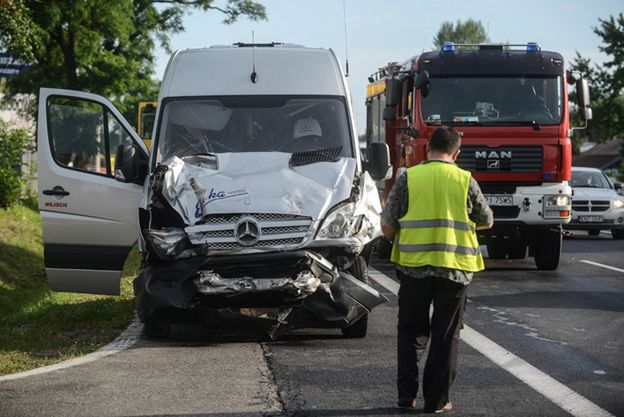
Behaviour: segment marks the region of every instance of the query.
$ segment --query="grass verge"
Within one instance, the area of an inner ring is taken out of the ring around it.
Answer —
[[[6,210],[0,210],[0,306],[0,375],[9,374],[55,363],[91,352],[113,340],[130,322],[134,313],[134,304],[132,281],[139,271],[140,257],[136,250],[132,251],[124,267],[120,297],[102,296],[52,292],[48,289],[44,271],[42,230],[39,212],[18,204]]]

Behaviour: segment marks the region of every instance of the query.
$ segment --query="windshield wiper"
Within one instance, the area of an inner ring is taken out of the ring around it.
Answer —
[[[541,125],[534,120],[523,120],[515,121],[493,120],[486,120],[484,121],[479,121],[480,125],[486,126],[491,125],[496,125],[519,126],[530,126],[536,131],[541,129]]]

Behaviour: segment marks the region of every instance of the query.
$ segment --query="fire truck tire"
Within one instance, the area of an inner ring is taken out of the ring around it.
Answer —
[[[383,237],[378,240],[377,247],[377,255],[378,259],[385,260],[391,259],[390,258],[391,253],[392,249],[392,243],[385,238]]]
[[[556,270],[560,260],[562,244],[562,235],[560,229],[549,229],[538,232],[534,250],[534,258],[536,266],[540,270]]]
[[[507,247],[504,243],[500,242],[502,243],[492,244],[487,244],[487,249],[489,258],[492,259],[503,259],[506,257],[507,253]]]
[[[612,231],[611,231],[613,239],[618,240],[624,239],[624,229],[612,229]]]
[[[522,242],[518,243],[510,243],[509,246],[508,251],[508,255],[509,259],[525,259],[527,251],[527,247],[526,243]]]
[[[368,321],[368,314],[367,314],[349,326],[341,329],[343,335],[347,338],[363,338],[367,335]],[[353,264],[349,269],[349,272],[357,279],[366,284],[370,284],[367,267],[365,260],[362,256],[358,256]]]

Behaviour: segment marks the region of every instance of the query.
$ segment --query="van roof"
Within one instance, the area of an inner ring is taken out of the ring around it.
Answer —
[[[178,50],[172,56],[166,68],[159,98],[186,96],[264,95],[333,95],[346,96],[347,92],[342,72],[332,49],[310,48],[289,44],[274,44],[256,45],[236,44],[232,46],[218,46],[207,48]],[[258,78],[255,83],[250,79],[254,68]]]

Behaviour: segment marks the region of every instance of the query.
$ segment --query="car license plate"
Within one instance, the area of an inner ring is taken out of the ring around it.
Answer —
[[[603,216],[587,215],[581,215],[578,217],[578,221],[581,222],[603,222]]]
[[[491,195],[485,195],[489,205],[492,206],[512,206],[513,204],[513,196],[509,195],[493,195],[489,194]]]

